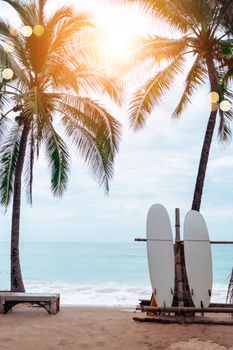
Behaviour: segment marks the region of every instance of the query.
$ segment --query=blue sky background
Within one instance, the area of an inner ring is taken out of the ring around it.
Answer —
[[[124,242],[133,241],[134,237],[143,237],[145,233],[146,217],[149,207],[154,203],[161,203],[168,209],[174,228],[174,210],[176,206],[181,209],[182,221],[186,212],[190,210],[200,154],[209,112],[208,87],[200,91],[193,100],[192,106],[186,110],[181,119],[173,121],[170,117],[181,92],[182,86],[182,79],[178,79],[177,84],[165,98],[159,108],[155,109],[146,127],[142,131],[135,133],[128,129],[127,114],[127,106],[120,108],[109,106],[124,125],[124,131],[120,151],[116,159],[114,179],[110,185],[110,195],[105,197],[103,192],[94,181],[88,176],[88,172],[82,161],[73,153],[72,168],[68,190],[62,199],[55,199],[50,192],[50,178],[46,162],[43,157],[36,163],[34,185],[34,200],[32,209],[24,203],[22,209],[21,240],[26,241],[63,241]],[[232,143],[224,146],[219,144],[215,135],[211,151],[202,203],[201,211],[205,218],[209,229],[211,239],[232,239],[233,215],[233,148]],[[1,241],[9,240],[10,234],[11,209],[5,216],[2,209],[0,216],[1,226]],[[100,2],[93,0],[86,3],[87,7],[96,13],[100,10]],[[112,16],[117,16],[115,11]]]

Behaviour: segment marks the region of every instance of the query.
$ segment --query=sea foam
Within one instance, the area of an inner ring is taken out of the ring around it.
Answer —
[[[74,305],[119,306],[134,306],[137,304],[139,299],[150,299],[151,293],[150,285],[145,287],[138,285],[126,285],[113,282],[94,284],[96,285],[88,284],[67,284],[56,282],[52,283],[45,281],[44,282],[38,281],[26,281],[26,288],[28,292],[37,292],[52,293],[56,292],[61,294],[61,304],[66,305]],[[227,285],[219,284],[214,284],[213,289],[212,302],[226,302]]]

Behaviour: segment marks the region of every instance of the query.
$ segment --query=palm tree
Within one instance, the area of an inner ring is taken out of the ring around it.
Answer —
[[[15,35],[15,31],[1,18],[0,23],[0,46],[2,73],[2,77],[0,85],[0,107],[2,111],[0,123],[1,148],[0,161],[0,188],[1,202],[7,209],[13,196],[11,240],[11,291],[25,291],[20,266],[19,243],[22,177],[24,170],[27,189],[28,200],[32,201],[33,166],[35,157],[39,155],[40,146],[43,144],[51,171],[51,190],[55,196],[61,196],[67,187],[70,164],[70,156],[66,143],[56,129],[57,122],[64,127],[66,135],[76,147],[100,185],[108,192],[109,182],[113,175],[113,167],[114,157],[118,149],[120,133],[120,124],[96,98],[89,97],[91,92],[107,92],[114,100],[119,102],[119,92],[113,81],[104,76],[99,69],[86,63],[86,50],[88,33],[83,29],[93,27],[86,13],[76,15],[71,7],[61,7],[50,17],[46,16],[45,10],[46,0],[19,1],[15,0],[2,0],[14,9],[22,23],[23,29],[23,34]]]
[[[177,40],[153,35],[136,39],[137,55],[134,62],[142,62],[149,59],[154,62],[154,66],[162,62],[165,67],[159,71],[150,79],[134,93],[130,103],[130,123],[132,128],[136,130],[144,126],[148,117],[164,95],[172,86],[176,78],[185,72],[187,66],[186,62],[192,60],[192,65],[186,76],[184,89],[181,98],[172,115],[175,118],[179,117],[190,103],[194,93],[200,85],[209,84],[211,92],[215,92],[215,98],[219,99],[219,104],[212,103],[201,154],[192,205],[193,210],[200,210],[203,189],[210,149],[218,115],[219,115],[219,124],[218,133],[220,141],[226,142],[231,136],[230,122],[233,116],[232,110],[222,111],[219,105],[221,101],[232,99],[232,93],[229,79],[223,78],[226,73],[230,68],[232,73],[232,55],[227,54],[227,50],[233,46],[233,31],[227,27],[230,5],[232,7],[232,0],[225,1],[205,0],[140,0],[151,15],[167,24],[181,36]]]

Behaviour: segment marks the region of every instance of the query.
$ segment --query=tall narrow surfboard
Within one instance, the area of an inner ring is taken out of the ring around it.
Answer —
[[[160,307],[170,307],[173,301],[173,297],[175,280],[175,273],[174,252],[172,230],[170,220],[166,209],[161,204],[154,204],[149,210],[147,218],[147,250],[149,270],[153,293],[157,304]]]
[[[208,231],[204,218],[199,212],[191,210],[186,215],[184,223],[184,247],[185,261],[187,277],[191,295],[193,302],[196,307],[207,307],[209,306],[212,290],[212,261],[211,250]]]

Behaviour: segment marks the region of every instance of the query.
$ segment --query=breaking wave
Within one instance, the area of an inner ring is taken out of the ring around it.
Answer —
[[[46,281],[43,282],[39,281],[25,281],[27,292],[56,293],[61,293],[61,304],[66,305],[70,305],[113,306],[135,306],[138,302],[139,299],[149,299],[151,295],[151,288],[138,285],[126,285],[113,282],[101,283],[95,285],[89,284],[67,284],[56,282],[51,283]],[[213,289],[212,302],[226,302],[227,285],[219,284],[214,284]]]

